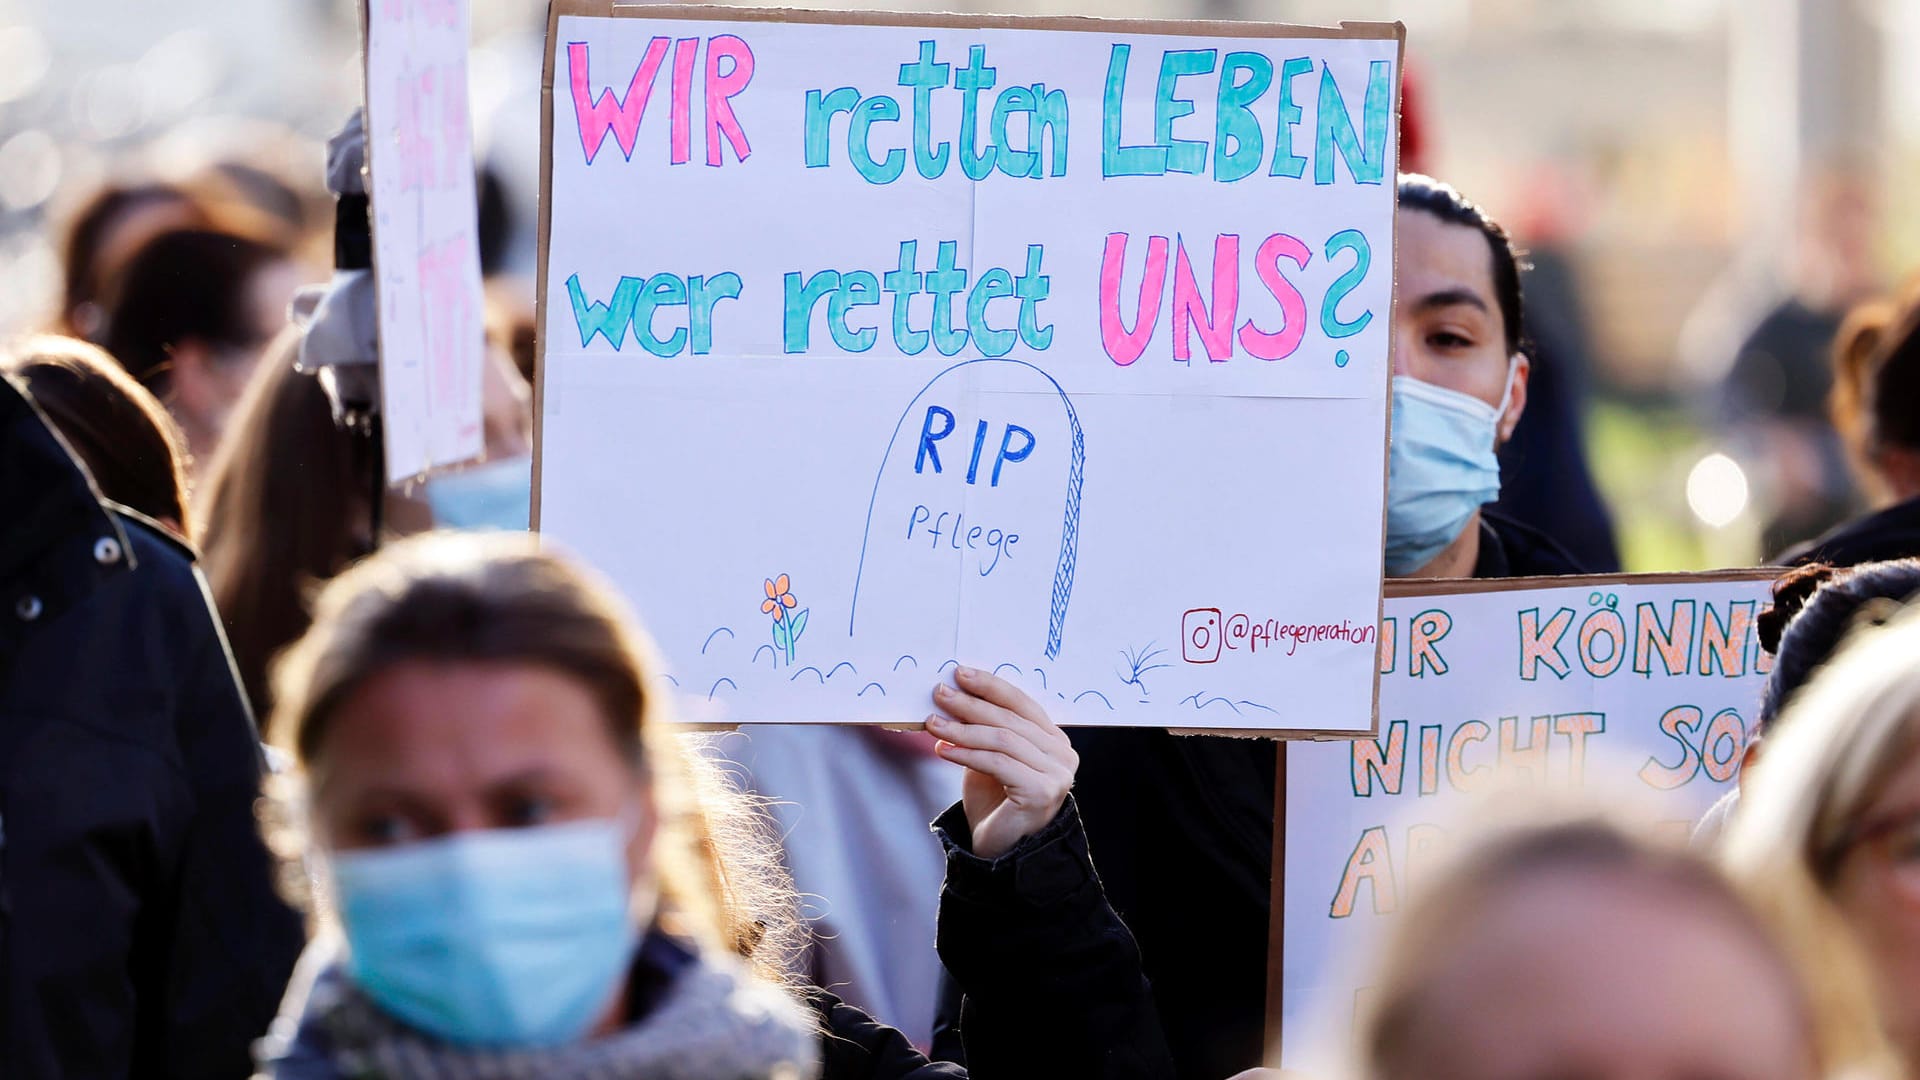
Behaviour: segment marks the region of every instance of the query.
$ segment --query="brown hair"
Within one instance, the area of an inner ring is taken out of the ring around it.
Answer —
[[[466,534],[442,532],[397,541],[334,579],[316,598],[313,626],[286,654],[275,671],[276,703],[267,729],[272,742],[294,751],[304,768],[325,752],[327,731],[339,707],[357,688],[395,665],[418,661],[534,664],[576,679],[596,699],[615,742],[652,786],[662,820],[656,851],[662,887],[662,913],[679,933],[748,956],[763,975],[782,982],[786,963],[803,934],[790,885],[779,868],[772,835],[731,790],[699,776],[711,766],[682,749],[668,734],[667,695],[651,643],[605,581],[541,549],[530,534]]]
[[[267,669],[272,656],[307,630],[306,590],[334,575],[371,545],[369,503],[374,465],[367,442],[335,426],[328,397],[316,377],[294,370],[303,332],[290,327],[271,344],[253,374],[195,500],[203,549],[202,564],[227,631],[241,679],[257,715],[266,716],[272,705]]]
[[[85,342],[44,334],[21,341],[0,358],[0,369],[18,376],[37,405],[83,463],[102,496],[156,520],[170,522],[189,538],[185,475],[185,440],[175,422],[156,398],[134,380],[102,350]]]
[[[260,270],[286,257],[285,249],[230,232],[207,229],[180,229],[155,236],[130,259],[108,295],[105,333],[100,343],[135,377],[163,398],[170,390],[172,353],[175,346],[196,339],[214,347],[249,349],[259,346],[261,331],[249,300],[248,285]]]
[[[193,194],[178,186],[160,182],[106,183],[69,211],[61,237],[62,301],[54,324],[61,333],[97,341],[104,321],[99,305],[108,285],[125,263],[151,236],[144,232],[128,234],[125,229],[140,211],[169,205],[179,211],[169,227],[190,227],[208,224],[209,214]]]
[[[1920,592],[1920,559],[1901,559],[1840,568],[1817,562],[1791,569],[1774,583],[1772,605],[1758,614],[1755,624],[1760,645],[1776,658],[1766,683],[1753,734],[1764,733],[1803,686],[1827,663],[1854,632],[1866,626],[1882,624],[1898,612],[1902,604]]]
[[[1920,287],[1913,287],[1901,299],[1878,299],[1862,303],[1849,312],[1836,336],[1832,356],[1834,378],[1828,404],[1830,418],[1841,435],[1861,479],[1871,488],[1884,488],[1877,459],[1886,448],[1920,449]]]

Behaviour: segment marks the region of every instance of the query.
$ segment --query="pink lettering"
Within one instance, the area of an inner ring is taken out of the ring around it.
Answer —
[[[673,93],[671,113],[670,150],[670,164],[686,164],[691,158],[691,107],[693,75],[699,38],[683,38],[675,42],[673,66]]]
[[[1251,318],[1239,328],[1239,341],[1251,356],[1268,361],[1285,359],[1296,351],[1302,342],[1307,328],[1305,299],[1297,288],[1282,275],[1279,262],[1282,257],[1289,258],[1303,271],[1311,258],[1310,250],[1298,239],[1286,234],[1273,234],[1262,243],[1255,256],[1255,273],[1281,305],[1283,319],[1281,331],[1271,333],[1258,330]]]
[[[1173,302],[1173,355],[1176,360],[1187,362],[1191,359],[1190,334],[1197,323],[1202,344],[1211,362],[1223,362],[1231,358],[1233,331],[1237,311],[1239,278],[1238,269],[1239,236],[1229,234],[1216,236],[1212,278],[1212,316],[1200,295],[1195,274],[1183,241],[1177,247]]]
[[[749,141],[732,108],[731,99],[745,90],[753,77],[755,61],[751,50],[743,40],[733,35],[720,35],[709,40],[705,73],[705,113],[707,164],[715,168],[722,164],[721,141],[723,135],[738,161],[743,161],[751,152]],[[733,66],[723,75],[720,70],[721,59],[731,60]]]
[[[1100,289],[1101,334],[1105,350],[1117,366],[1130,366],[1143,354],[1155,328],[1165,284],[1169,245],[1168,238],[1161,236],[1149,236],[1145,268],[1136,301],[1135,323],[1132,331],[1126,328],[1120,309],[1120,298],[1128,236],[1124,233],[1110,233],[1106,240],[1103,256]]]
[[[409,72],[396,79],[397,127],[394,145],[398,160],[401,191],[409,191],[433,187],[433,149],[424,123],[422,96],[431,89],[431,72],[416,74]]]
[[[576,119],[586,163],[591,165],[611,129],[624,157],[631,159],[652,86],[666,55],[668,38],[654,36],[635,72],[624,97],[617,96],[610,86],[596,99],[592,96],[589,75],[588,45],[584,42],[568,43],[568,55],[570,83],[576,110]],[[690,71],[691,55],[687,60]]]

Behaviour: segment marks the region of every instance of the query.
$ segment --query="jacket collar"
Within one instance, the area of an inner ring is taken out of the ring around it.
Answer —
[[[77,603],[100,584],[132,568],[134,557],[125,528],[102,504],[87,474],[17,383],[0,376],[0,506],[8,509],[0,532],[0,656],[11,653],[16,643],[36,625],[43,625]]]

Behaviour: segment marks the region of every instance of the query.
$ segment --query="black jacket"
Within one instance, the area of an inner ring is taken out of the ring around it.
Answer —
[[[1844,567],[1856,566],[1864,563],[1920,556],[1920,497],[1901,502],[1845,523],[1819,538],[1791,549],[1774,561],[1780,564],[1795,565],[1818,561]]]
[[[249,1042],[265,1030],[305,936],[299,918],[274,895],[270,860],[254,820],[262,763],[257,735],[190,552],[139,520],[101,503],[86,477],[13,383],[0,380],[0,637],[0,1074],[10,1078],[245,1077],[249,1070]]]
[[[958,1026],[968,1066],[929,1061],[901,1034],[821,989],[808,996],[824,1023],[822,1080],[1001,1080],[1005,1078],[1160,1080],[1174,1073],[1133,937],[1109,905],[1089,855],[1076,804],[1071,798],[1054,821],[994,861],[972,855],[970,829],[958,803],[933,823],[948,858],[937,923],[937,945],[943,964],[965,993]]]
[[[1161,729],[1075,728],[1068,733],[1081,758],[1074,791],[1112,904],[1136,938],[1180,1078],[1219,1080],[1260,1064],[1263,1058],[1276,778],[1276,744],[1263,739],[1173,735]],[[1572,574],[1582,570],[1550,537],[1498,515],[1483,512],[1476,578]]]

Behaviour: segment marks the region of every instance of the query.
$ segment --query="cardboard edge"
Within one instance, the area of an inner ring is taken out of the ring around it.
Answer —
[[[1394,40],[1404,48],[1405,28],[1401,22],[1344,21],[1336,27],[1247,21],[1114,19],[1091,16],[1045,16],[966,14],[954,12],[857,11],[796,7],[756,7],[691,4],[620,3],[615,0],[551,0],[549,27],[558,15],[596,17],[733,22],[763,22],[960,29],[1021,29],[1184,37],[1310,38],[1336,40]]]
[[[379,139],[375,130],[370,108],[372,74],[370,64],[371,0],[359,0],[356,4],[359,27],[360,114],[365,136],[365,185],[369,199],[368,224],[370,242],[368,256],[375,297],[374,325],[378,363],[376,375],[379,385],[381,408],[375,413],[379,441],[382,491],[387,491],[418,479],[421,471],[415,470],[396,475],[394,456],[391,451],[385,403],[388,397],[386,356],[392,352],[381,316],[382,295],[378,285],[381,279],[379,234],[381,230],[379,216],[371,207]]]
[[[1533,589],[1591,587],[1605,585],[1658,585],[1691,582],[1708,583],[1771,580],[1786,572],[1790,568],[1763,566],[1748,568],[1730,568],[1706,571],[1694,571],[1518,577],[1493,579],[1443,578],[1419,579],[1392,579],[1387,582],[1385,592],[1391,598],[1422,597],[1444,595],[1468,595],[1517,591]]]
[[[1285,921],[1284,890],[1288,797],[1287,793],[1288,765],[1287,743],[1276,746],[1276,760],[1274,818],[1269,889],[1270,912],[1268,929],[1267,968],[1262,1064],[1267,1068],[1280,1069],[1283,1054],[1284,950],[1284,933]]]
[[[1399,231],[1397,226],[1398,178],[1401,174],[1400,145],[1403,118],[1401,108],[1404,72],[1405,40],[1404,25],[1396,21],[1392,25],[1395,31],[1396,44],[1391,129],[1389,133],[1394,176],[1392,204],[1388,219],[1392,246],[1390,265],[1388,317],[1388,362],[1385,366],[1383,393],[1385,401],[1380,485],[1382,550],[1379,564],[1381,583],[1377,596],[1375,627],[1384,624],[1387,598],[1384,559],[1384,545],[1388,527],[1388,489],[1390,481],[1393,407],[1392,327],[1397,323],[1399,299]],[[1367,735],[1378,736],[1381,682],[1381,651],[1385,646],[1384,638],[1376,636],[1372,677],[1372,698]]]
[[[588,6],[580,0],[550,0],[542,58],[540,171],[537,192],[538,221],[537,226],[534,311],[535,319],[532,474],[529,528],[537,537],[541,532],[546,384],[546,353],[548,345],[548,271],[552,210],[551,190],[553,91],[555,44],[559,19],[567,7]]]

